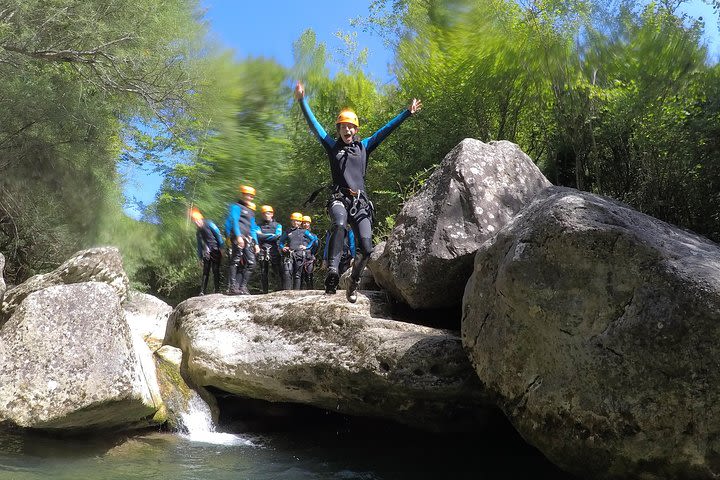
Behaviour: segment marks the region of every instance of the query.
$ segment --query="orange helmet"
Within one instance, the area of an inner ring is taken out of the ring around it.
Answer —
[[[311,217],[309,216],[303,216],[302,219],[303,222],[311,223],[312,221]]]
[[[303,217],[302,213],[298,212],[295,212],[290,215],[290,219],[292,220],[296,220],[302,222],[303,218]]]
[[[191,218],[194,220],[202,220],[203,218],[203,216],[200,211],[196,209],[192,209],[191,212]]]
[[[256,204],[253,202],[248,202],[246,206],[252,210],[255,211],[256,209]]]
[[[256,195],[256,191],[252,186],[242,185],[240,187],[240,192],[243,194],[249,194],[254,196]]]
[[[261,208],[261,212],[264,213],[271,212],[269,213],[274,213],[274,210],[272,206],[268,205],[262,205]]]
[[[335,125],[343,123],[349,123],[353,125],[357,128],[359,128],[359,121],[357,116],[355,112],[349,109],[343,109],[338,115]]]

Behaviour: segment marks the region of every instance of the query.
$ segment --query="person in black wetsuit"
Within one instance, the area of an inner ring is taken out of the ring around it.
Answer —
[[[302,214],[298,212],[293,212],[290,217],[291,223],[291,227],[283,233],[278,243],[280,249],[283,253],[283,269],[284,283],[283,288],[288,289],[299,290],[301,286],[301,277],[306,248],[314,240],[306,230],[301,228]]]
[[[196,232],[197,248],[198,257],[202,263],[203,267],[201,283],[200,295],[205,295],[208,285],[210,271],[212,268],[214,284],[214,293],[220,293],[220,276],[219,272],[224,242],[222,235],[215,223],[208,219],[205,219],[199,210],[194,209],[190,214],[197,228]]]
[[[372,233],[373,206],[365,191],[365,177],[370,153],[396,128],[405,120],[422,108],[421,100],[413,99],[409,107],[368,138],[360,140],[356,135],[360,127],[357,115],[351,110],[345,109],[340,112],[336,120],[337,140],[332,138],[317,121],[306,100],[303,85],[299,82],[295,86],[294,94],[311,129],[322,145],[329,159],[332,179],[332,193],[328,203],[328,212],[333,225],[329,246],[328,270],[325,281],[325,293],[335,294],[339,278],[338,267],[343,248],[346,222],[350,224],[354,232],[358,251],[351,273],[349,286],[346,292],[347,300],[354,303],[357,298],[356,292],[360,277],[373,250]]]
[[[304,215],[302,218],[301,228],[305,229],[307,234],[306,237],[305,253],[301,276],[301,289],[313,289],[314,285],[313,275],[314,271],[316,256],[319,249],[319,238],[311,232],[312,217]],[[308,240],[308,234],[310,237]]]
[[[263,217],[256,230],[260,248],[257,260],[260,267],[261,279],[261,286],[264,294],[269,292],[269,274],[271,269],[278,283],[282,285],[280,265],[281,263],[278,242],[282,234],[282,225],[274,219],[274,210],[272,206],[264,204],[261,208],[261,213]]]

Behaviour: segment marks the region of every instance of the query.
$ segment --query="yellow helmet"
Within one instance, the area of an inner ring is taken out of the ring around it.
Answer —
[[[269,213],[274,213],[274,210],[272,206],[268,205],[262,205],[261,208],[261,212],[264,213],[271,212]]]
[[[290,215],[290,219],[292,220],[296,220],[302,222],[303,218],[303,217],[302,213],[298,212],[295,212]]]
[[[191,212],[191,218],[194,220],[202,220],[203,218],[203,216],[200,211],[196,209],[192,209]]]
[[[359,128],[359,121],[357,116],[355,112],[349,109],[343,109],[338,115],[336,122],[336,125],[342,123],[348,123],[353,124],[357,128]]]
[[[256,191],[252,186],[242,185],[240,187],[240,192],[243,194],[249,194],[254,196],[256,195]]]
[[[253,202],[248,202],[246,206],[252,210],[255,211],[256,209],[256,204]]]
[[[302,222],[312,223],[312,220],[310,216],[303,216],[302,218]]]

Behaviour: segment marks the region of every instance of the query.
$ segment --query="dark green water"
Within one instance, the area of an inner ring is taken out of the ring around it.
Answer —
[[[510,429],[504,427],[471,434],[433,434],[366,419],[334,419],[329,422],[306,421],[281,428],[274,424],[259,433],[245,432],[235,436],[221,435],[211,439],[216,444],[194,441],[178,434],[153,432],[127,437],[84,437],[54,438],[39,434],[5,435],[0,438],[0,479],[27,480],[45,479],[74,480],[157,479],[200,480],[249,479],[253,480],[338,479],[475,479],[570,479],[574,478],[560,471]]]

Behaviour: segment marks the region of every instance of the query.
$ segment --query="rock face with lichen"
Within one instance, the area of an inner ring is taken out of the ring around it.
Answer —
[[[6,291],[0,309],[0,324],[7,319],[29,294],[51,286],[89,282],[104,282],[113,288],[122,303],[127,299],[129,284],[129,280],[123,268],[122,258],[118,249],[114,247],[98,247],[78,252],[54,271],[45,274],[35,275],[23,283]]]
[[[569,189],[551,188],[477,253],[473,274],[464,293],[462,338],[480,378],[497,397],[501,407],[523,437],[555,463],[582,478],[718,478],[720,471],[720,356],[720,245],[641,213],[609,199]]]
[[[132,334],[124,317],[117,291],[106,283],[85,282],[68,285],[58,285],[37,290],[27,295],[0,329],[0,423],[35,429],[76,429],[137,428],[160,424],[165,421],[152,358],[149,350],[140,337]]]
[[[347,303],[343,294],[331,296],[305,291],[284,291],[261,296],[235,297],[208,295],[187,300],[179,305],[171,315],[164,341],[183,350],[183,368],[193,385],[215,388],[248,398],[277,402],[301,403],[351,415],[381,417],[426,429],[439,430],[475,429],[482,424],[494,409],[467,358],[458,335],[454,332],[389,320],[385,295],[379,292],[361,291],[356,304]]]
[[[416,194],[408,200],[397,217],[395,226],[378,261],[370,265],[376,282],[399,300],[416,309],[436,308],[457,306],[461,303],[465,285],[472,272],[473,258],[480,244],[495,234],[540,192],[551,185],[530,158],[515,144],[505,141],[486,143],[473,139],[465,139],[446,155],[441,164]]]

